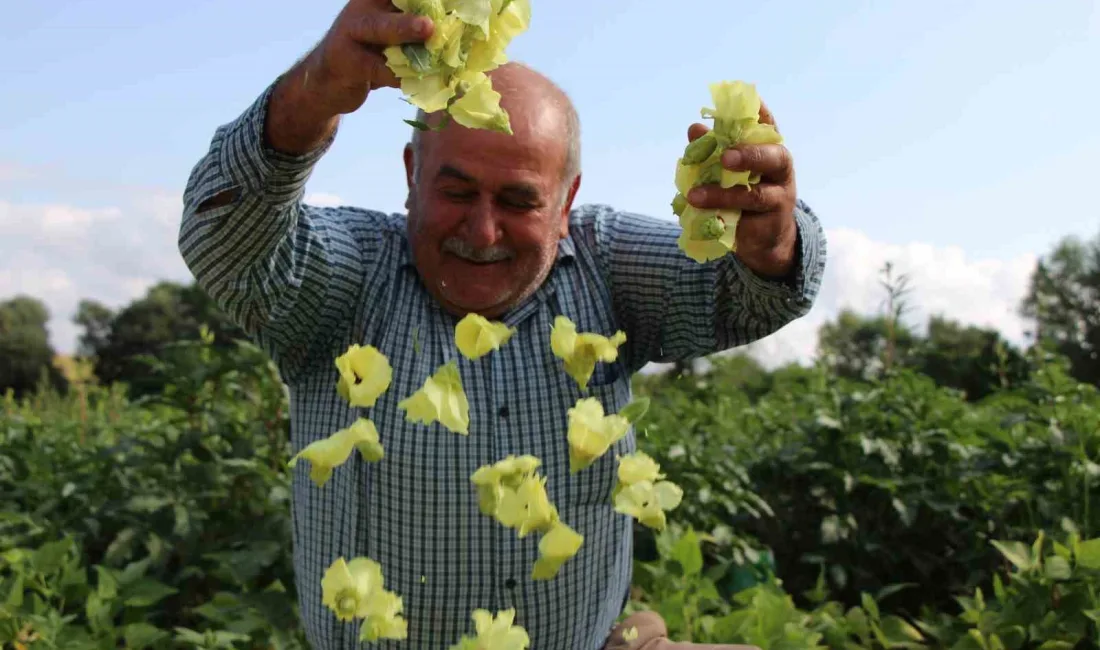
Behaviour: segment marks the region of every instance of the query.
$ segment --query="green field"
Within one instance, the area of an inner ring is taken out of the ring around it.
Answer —
[[[744,354],[718,356],[635,378],[635,392],[651,401],[637,428],[639,444],[685,492],[661,533],[636,525],[634,589],[628,610],[655,609],[665,617],[673,640],[753,644],[765,650],[918,648],[1100,650],[1100,320],[1100,236],[1088,243],[1067,239],[1035,269],[1023,309],[1039,333],[1026,349],[1007,343],[999,333],[933,315],[921,332],[906,324],[907,280],[885,268],[886,310],[876,317],[844,312],[819,330],[816,363],[767,370]],[[117,312],[88,300],[73,319],[83,329],[77,358],[55,356],[48,343],[45,306],[26,295],[0,304],[0,450],[0,649],[212,648],[305,648],[297,616],[291,545],[287,393],[267,355],[247,342],[198,287],[162,283]]]
[[[715,359],[707,371],[638,377],[636,390],[653,401],[639,425],[639,443],[686,492],[661,535],[638,528],[635,591],[630,607],[658,609],[678,640],[751,643],[764,648],[1096,648],[1100,615],[1100,549],[1097,489],[1100,395],[1095,387],[1071,379],[1061,358],[1034,351],[1016,360],[1012,377],[994,365],[987,376],[1002,385],[973,400],[900,363],[864,381],[825,363],[766,372],[743,356]],[[218,347],[189,340],[164,349],[147,376],[167,386],[162,392],[132,400],[117,388],[81,387],[62,395],[48,388],[4,401],[0,415],[0,638],[15,648],[304,648],[295,613],[289,515],[288,438],[284,390],[266,356],[248,344]]]

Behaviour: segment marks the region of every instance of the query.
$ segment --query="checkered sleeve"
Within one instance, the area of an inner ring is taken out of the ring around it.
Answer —
[[[605,276],[609,283],[617,319],[628,337],[624,353],[632,370],[641,369],[648,361],[661,363],[693,358],[748,344],[771,334],[810,311],[820,288],[826,261],[826,239],[819,220],[809,206],[799,200],[795,212],[798,229],[796,272],[787,280],[766,279],[752,272],[733,255],[702,264],[689,259],[677,245],[680,226],[675,222],[607,210],[594,219],[594,237]]]
[[[235,322],[274,359],[285,381],[290,382],[316,347],[325,342],[358,299],[366,261],[348,223],[350,211],[304,205],[304,188],[316,164],[330,147],[336,134],[306,155],[289,155],[273,150],[264,141],[264,121],[274,82],[235,120],[217,128],[207,152],[193,168],[185,188],[178,244],[182,257],[199,284]]]

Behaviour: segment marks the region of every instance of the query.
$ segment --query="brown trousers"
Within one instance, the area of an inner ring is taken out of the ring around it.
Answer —
[[[723,644],[705,644],[686,642],[675,642],[669,639],[666,625],[660,615],[652,611],[634,613],[615,627],[605,644],[602,650],[760,650],[754,646]],[[637,629],[637,636],[631,640],[624,640],[623,633],[633,627]]]

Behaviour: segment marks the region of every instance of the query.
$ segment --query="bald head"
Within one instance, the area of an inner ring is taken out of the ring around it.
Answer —
[[[565,149],[562,167],[562,198],[566,195],[573,180],[579,173],[581,165],[580,122],[576,109],[567,94],[556,84],[544,75],[521,63],[512,61],[487,73],[491,80],[493,89],[501,94],[501,107],[508,112],[513,131],[518,136],[537,130],[551,129],[559,134]],[[414,160],[414,175],[418,175],[424,141],[437,136],[414,128],[410,142]],[[440,117],[436,113],[431,116],[418,109],[416,120],[429,125]]]

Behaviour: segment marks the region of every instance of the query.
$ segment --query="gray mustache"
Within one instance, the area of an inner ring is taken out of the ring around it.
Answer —
[[[514,253],[509,249],[502,247],[492,247],[481,249],[475,249],[462,240],[457,238],[448,238],[443,243],[443,250],[454,254],[467,260],[480,263],[495,262],[506,260],[514,257]]]

